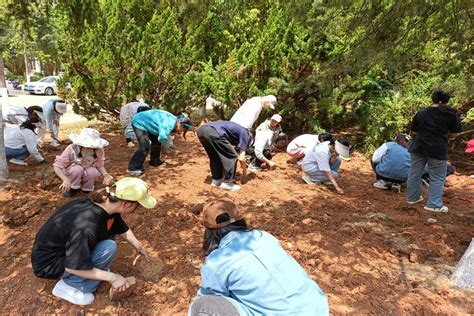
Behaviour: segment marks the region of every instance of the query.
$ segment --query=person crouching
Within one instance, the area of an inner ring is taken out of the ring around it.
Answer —
[[[110,282],[114,290],[119,292],[127,289],[129,285],[124,277],[110,271],[111,265],[117,251],[115,236],[119,235],[147,259],[148,253],[121,217],[133,212],[140,206],[150,209],[155,207],[157,200],[148,194],[146,182],[136,178],[123,178],[117,182],[110,188],[105,188],[91,194],[89,198],[82,198],[71,201],[60,207],[55,212],[40,229],[35,238],[31,256],[32,267],[36,277],[51,279],[60,279],[52,290],[53,295],[77,305],[87,305],[92,303],[94,299],[94,293],[102,281]]]
[[[196,299],[189,308],[188,315],[192,316],[203,315],[225,315],[229,316],[248,315],[328,315],[329,311],[327,298],[317,284],[308,275],[295,259],[286,252],[275,237],[264,231],[249,228],[244,218],[236,206],[230,199],[222,198],[206,204],[203,209],[203,222],[205,229],[202,250],[206,259],[204,264],[201,268],[201,283]]]
[[[60,188],[63,192],[63,196],[67,197],[71,197],[81,190],[85,193],[89,193],[93,191],[96,178],[101,174],[104,178],[104,184],[109,185],[114,178],[104,168],[105,154],[103,148],[109,144],[107,140],[100,138],[100,134],[97,130],[90,128],[84,128],[79,135],[70,134],[69,137],[73,143],[65,148],[61,155],[56,157],[54,164],[54,171],[62,181]]]

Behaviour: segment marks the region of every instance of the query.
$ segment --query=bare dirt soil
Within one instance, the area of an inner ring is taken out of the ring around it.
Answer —
[[[200,252],[203,230],[199,219],[203,204],[214,198],[228,196],[239,205],[251,225],[275,235],[284,247],[320,286],[329,298],[330,309],[333,314],[465,314],[474,313],[473,292],[460,290],[450,285],[448,278],[474,235],[474,179],[468,177],[474,173],[472,159],[459,154],[463,168],[447,179],[444,195],[445,203],[450,209],[449,214],[433,214],[423,210],[422,205],[407,206],[404,194],[377,190],[372,185],[374,178],[368,160],[356,152],[351,161],[343,163],[339,180],[346,194],[340,195],[324,186],[309,186],[303,183],[298,165],[289,163],[286,153],[279,153],[274,157],[279,169],[238,179],[243,188],[236,194],[211,187],[207,156],[195,136],[190,135],[187,140],[175,140],[175,149],[165,156],[167,167],[155,169],[147,168],[143,178],[159,201],[154,210],[141,209],[124,218],[155,259],[148,265],[142,258],[136,259],[136,253],[128,244],[119,240],[119,252],[111,270],[126,276],[136,276],[138,284],[134,295],[120,302],[111,302],[108,298],[109,284],[102,284],[92,305],[82,308],[56,298],[50,293],[56,281],[36,278],[32,273],[30,259],[31,248],[36,232],[57,207],[69,201],[58,192],[60,182],[50,166],[59,150],[46,145],[44,151],[50,164],[44,167],[30,159],[28,167],[10,165],[11,179],[0,187],[0,279],[2,312],[8,314],[67,314],[90,313],[184,315],[198,288],[200,281],[199,268],[203,261]],[[118,129],[102,126],[102,136],[108,140],[106,169],[116,178],[123,177],[133,150],[127,147]],[[433,225],[426,222],[430,218],[438,220]]]

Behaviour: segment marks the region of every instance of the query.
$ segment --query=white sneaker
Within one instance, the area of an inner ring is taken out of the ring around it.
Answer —
[[[67,284],[61,279],[60,281],[56,283],[55,287],[53,288],[52,293],[55,296],[70,302],[76,305],[87,305],[91,304],[94,300],[94,295],[91,293],[86,293],[79,290]]]
[[[449,211],[448,207],[443,205],[443,206],[439,208],[435,208],[426,206],[423,208],[428,211],[434,212],[438,212],[447,213]]]
[[[261,167],[252,166],[252,165],[248,167],[248,171],[254,173],[256,173],[263,170],[262,169]]]
[[[319,182],[315,182],[311,181],[310,177],[306,175],[302,176],[303,181],[308,184],[311,185],[321,184]]]
[[[221,185],[222,181],[217,180],[213,179],[211,181],[211,186],[214,187],[219,187]]]
[[[374,183],[373,184],[374,187],[379,189],[386,190],[388,189],[387,182],[381,179],[379,180]]]
[[[420,198],[418,200],[414,201],[407,201],[408,204],[413,205],[423,201],[424,200],[422,196],[420,196]]]
[[[8,161],[11,163],[19,165],[26,166],[28,165],[27,162],[26,162],[23,160],[18,159],[14,158],[12,158]]]
[[[235,191],[233,192],[240,190],[241,187],[240,186],[233,183],[222,182],[219,187],[226,190]]]
[[[127,173],[131,173],[130,174],[135,176],[139,176],[143,174],[143,171],[139,170],[128,170],[127,168]]]

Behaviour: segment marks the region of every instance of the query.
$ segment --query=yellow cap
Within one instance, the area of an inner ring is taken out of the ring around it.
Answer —
[[[146,182],[140,179],[131,177],[125,177],[115,183],[115,196],[120,199],[131,201],[137,201],[139,204],[148,209],[155,207],[156,203],[156,199],[148,194],[148,190]]]

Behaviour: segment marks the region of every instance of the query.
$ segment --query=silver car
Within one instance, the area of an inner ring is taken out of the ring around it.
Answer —
[[[52,95],[57,93],[57,89],[56,82],[59,78],[58,76],[47,76],[49,77],[45,77],[38,81],[32,82],[25,84],[24,88],[24,92],[25,90],[31,94],[39,94]]]

